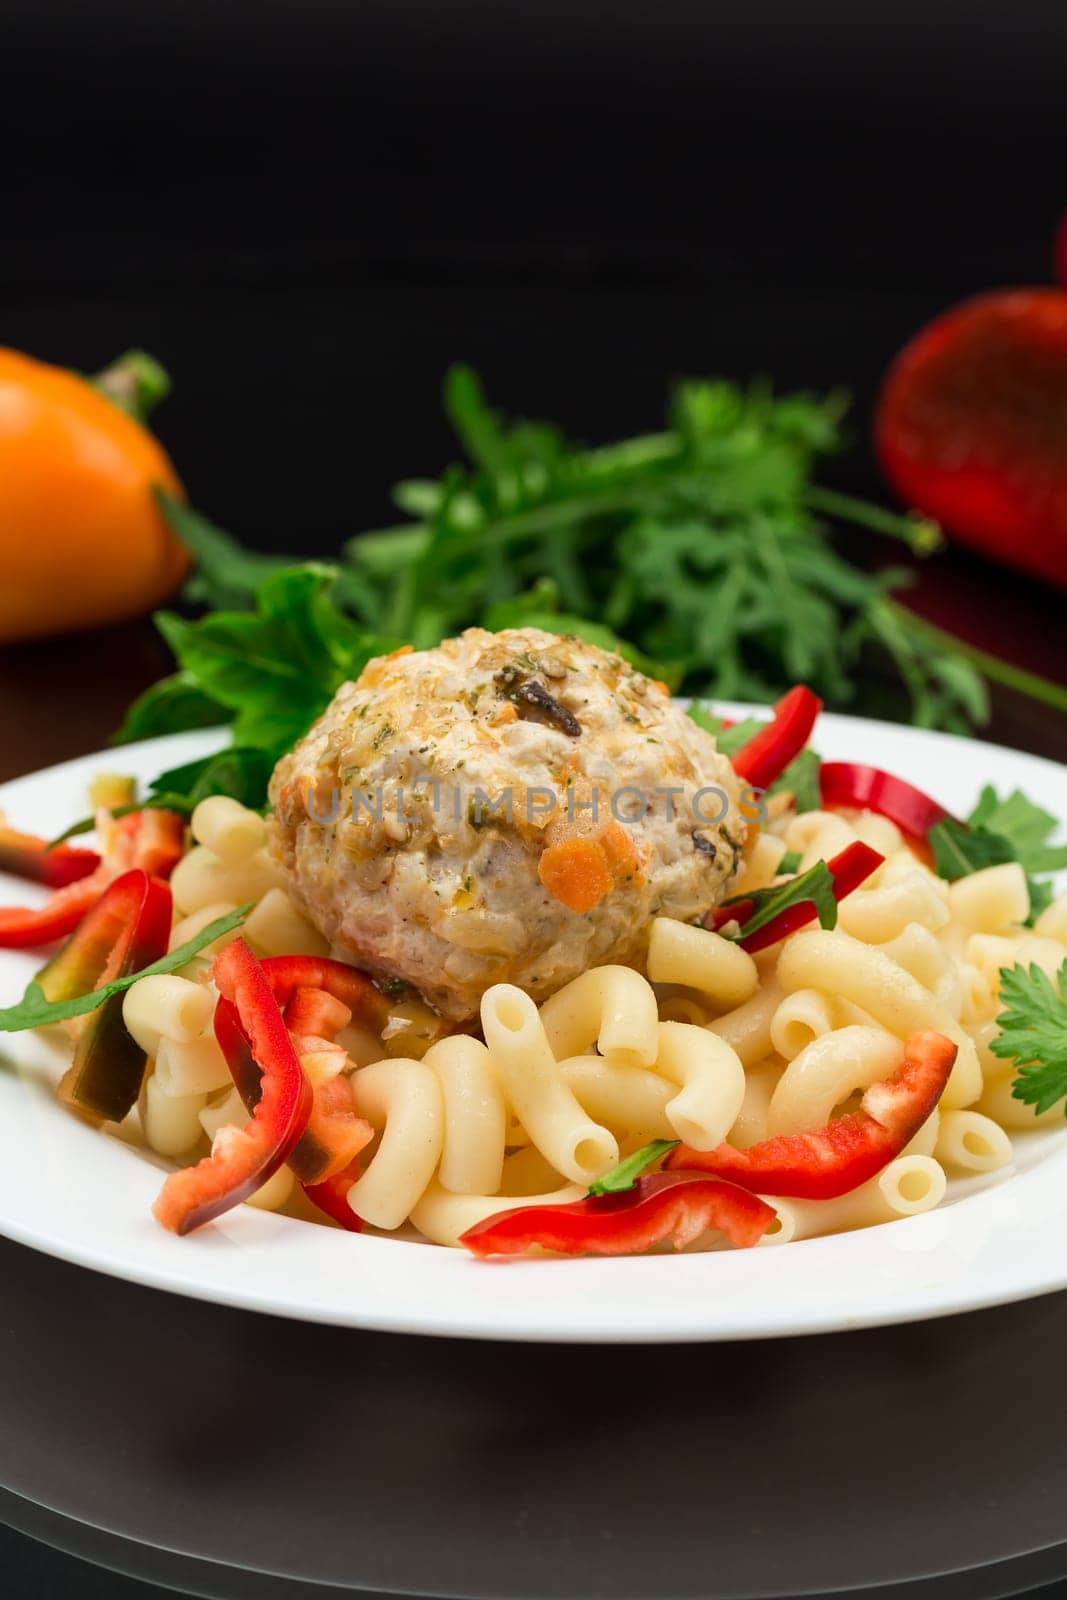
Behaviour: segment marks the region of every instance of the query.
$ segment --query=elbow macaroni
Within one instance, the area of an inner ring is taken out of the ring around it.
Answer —
[[[861,839],[887,858],[864,885],[843,899],[835,932],[811,925],[754,957],[721,933],[660,915],[651,921],[645,972],[614,964],[589,969],[540,1005],[512,984],[496,984],[482,996],[481,1037],[454,1032],[414,994],[395,1003],[385,1023],[356,1019],[333,1041],[309,1041],[299,1057],[310,1081],[348,1072],[357,1111],[377,1132],[347,1201],[368,1226],[391,1232],[409,1221],[429,1240],[454,1247],[475,1223],[512,1206],[563,1204],[585,1196],[589,1185],[648,1141],[677,1139],[704,1152],[727,1140],[738,1148],[823,1128],[859,1094],[898,1071],[908,1035],[927,1028],[949,1036],[959,1052],[940,1105],[896,1157],[872,1181],[833,1201],[775,1198],[774,1244],[866,1227],[929,1210],[945,1196],[947,1174],[989,1174],[1012,1167],[1011,1131],[1064,1125],[1063,1102],[1040,1115],[1013,1096],[1014,1070],[993,1053],[1002,968],[1032,962],[1055,977],[1067,958],[1067,895],[1060,895],[1028,929],[1029,893],[1024,871],[1014,862],[947,883],[916,858],[893,823],[866,812],[812,812],[778,818],[757,835],[745,857],[733,893],[752,893],[775,882],[786,850],[800,854],[800,871]],[[139,1106],[141,1136],[158,1154],[185,1160],[226,1127],[243,1127],[249,1118],[213,1032],[212,958],[231,933],[175,975],[139,979],[122,999],[125,1026],[149,1059]],[[290,899],[281,870],[268,854],[263,817],[217,795],[199,803],[190,819],[194,844],[174,870],[172,950],[239,903],[255,902],[240,933],[259,955],[326,956],[328,944]],[[252,1199],[272,1210],[302,1197],[286,1165]]]

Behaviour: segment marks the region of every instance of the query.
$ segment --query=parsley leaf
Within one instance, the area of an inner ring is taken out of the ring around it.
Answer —
[[[834,880],[825,861],[819,861],[805,872],[783,884],[749,892],[723,902],[724,907],[748,905],[752,907],[747,919],[733,938],[741,941],[766,926],[783,911],[797,904],[811,904],[816,911],[820,925],[826,929],[835,929],[838,918],[838,904],[834,894]]]
[[[643,1147],[624,1160],[615,1168],[589,1187],[588,1196],[593,1197],[624,1192],[633,1188],[638,1178],[657,1161],[680,1144],[680,1140],[658,1139]]]
[[[1033,1106],[1039,1115],[1067,1097],[1067,959],[1054,980],[1035,963],[1028,968],[1018,965],[1001,971],[1000,997],[1005,1006],[996,1019],[1001,1031],[988,1047],[996,1056],[1016,1062],[1017,1070],[1012,1090],[1013,1097]]]
[[[14,1005],[0,1009],[0,1032],[15,1032],[47,1026],[94,1011],[108,998],[125,990],[142,977],[169,974],[177,971],[214,940],[234,930],[242,924],[252,907],[252,902],[215,919],[187,942],[140,971],[116,979],[83,995],[50,1002],[35,979],[28,985],[21,1000]]]
[[[939,876],[951,882],[993,866],[1009,863],[1016,860],[1014,849],[1006,838],[982,828],[975,829],[951,819],[945,819],[935,824],[928,833],[928,841],[933,851],[935,868]]]
[[[992,786],[986,786],[965,825],[948,818],[934,826],[928,836],[938,874],[951,882],[991,866],[1018,862],[1027,874],[1030,903],[1030,924],[1051,901],[1052,889],[1039,875],[1067,868],[1067,845],[1052,845],[1048,840],[1057,827],[1057,819],[1017,790],[1001,800]]]

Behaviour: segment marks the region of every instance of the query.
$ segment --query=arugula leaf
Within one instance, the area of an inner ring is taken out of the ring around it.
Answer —
[[[794,796],[795,808],[798,813],[821,809],[822,802],[819,779],[822,758],[809,747],[801,751],[769,788],[768,793],[774,794],[780,791],[790,791]]]
[[[715,736],[719,752],[730,758],[764,726],[764,722],[757,718],[746,718],[728,725],[725,719],[716,715],[697,701],[689,706],[688,714],[700,727]]]
[[[680,1140],[659,1139],[651,1142],[624,1160],[615,1168],[589,1187],[588,1196],[593,1197],[624,1192],[633,1188],[637,1180],[648,1168],[680,1144]]]
[[[796,810],[802,812],[819,809],[822,803],[819,786],[820,756],[809,747],[801,751],[768,789],[768,795],[788,790],[794,795]],[[719,751],[731,758],[766,724],[761,718],[746,718],[730,725],[698,703],[692,703],[688,714],[698,725],[715,736]]]
[[[1018,862],[1026,872],[1030,901],[1029,925],[1051,901],[1052,887],[1038,875],[1067,868],[1067,845],[1051,845],[1048,838],[1057,827],[1057,819],[1017,790],[1002,800],[992,786],[986,786],[965,825],[948,818],[932,827],[928,836],[938,874],[951,882],[991,866]]]
[[[113,735],[111,742],[117,745],[171,733],[216,726],[231,720],[234,713],[206,694],[192,674],[187,672],[179,672],[161,680],[149,688],[132,703],[119,730]]]
[[[799,872],[802,859],[801,851],[787,851],[779,861],[778,872],[782,875],[794,875]]]
[[[1017,1070],[1012,1089],[1013,1097],[1033,1106],[1039,1115],[1067,1097],[1067,959],[1054,981],[1043,969],[1034,964],[1027,969],[1020,965],[1000,971],[1000,997],[1005,1006],[996,1019],[1001,1031],[988,1046],[995,1056],[1016,1062]]]
[[[736,940],[742,940],[763,928],[782,912],[794,905],[810,903],[816,911],[820,925],[826,929],[835,929],[838,918],[838,904],[834,894],[834,880],[825,861],[819,861],[805,872],[783,884],[753,891],[724,901],[723,906],[751,904],[752,910],[738,932],[732,936]]]
[[[138,972],[118,978],[83,995],[50,1002],[36,980],[31,981],[19,1003],[0,1010],[0,1032],[15,1032],[47,1026],[92,1012],[113,995],[124,991],[140,978],[173,973],[183,966],[214,940],[238,928],[253,907],[250,903],[215,919],[183,945]]]

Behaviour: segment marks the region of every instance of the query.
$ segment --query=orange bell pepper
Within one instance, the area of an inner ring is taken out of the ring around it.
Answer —
[[[147,612],[169,596],[189,568],[189,556],[169,529],[152,492],[157,486],[179,497],[183,490],[170,460],[157,440],[133,417],[86,379],[10,350],[0,349],[0,600],[0,644],[109,624]]]

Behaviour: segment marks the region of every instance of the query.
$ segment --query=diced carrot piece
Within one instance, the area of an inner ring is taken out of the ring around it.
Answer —
[[[587,837],[576,837],[548,847],[541,855],[538,870],[540,881],[549,893],[572,911],[582,914],[591,910],[616,886],[605,852],[598,841]]]

